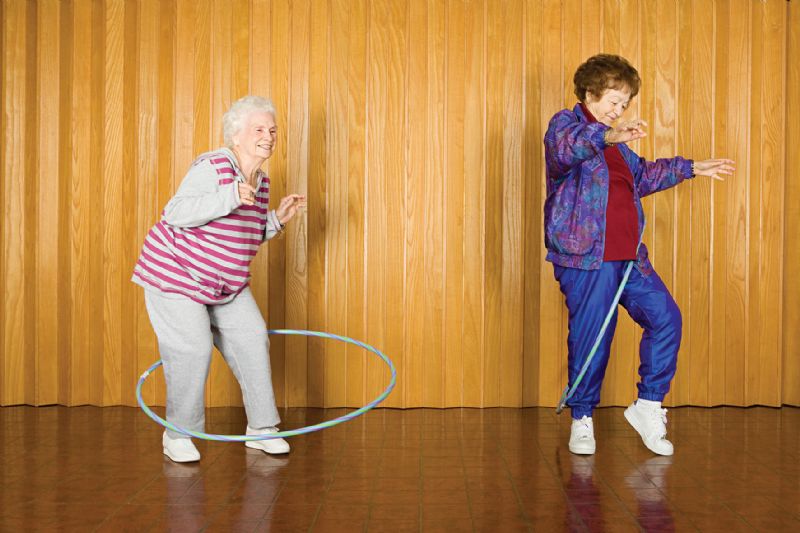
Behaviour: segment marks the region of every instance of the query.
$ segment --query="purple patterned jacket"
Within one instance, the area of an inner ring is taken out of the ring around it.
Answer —
[[[590,270],[599,269],[603,261],[605,240],[606,209],[608,199],[609,175],[603,151],[606,146],[603,138],[608,126],[598,122],[590,123],[578,104],[571,110],[566,109],[559,112],[551,119],[544,139],[546,164],[547,196],[544,206],[545,244],[548,251],[546,259],[560,266]],[[675,186],[692,175],[692,161],[679,157],[651,162],[640,157],[624,144],[619,144],[619,149],[634,178],[634,200],[638,214],[640,239],[644,229],[644,214],[641,203],[641,197]],[[645,244],[640,244],[636,266],[644,276],[653,271]]]

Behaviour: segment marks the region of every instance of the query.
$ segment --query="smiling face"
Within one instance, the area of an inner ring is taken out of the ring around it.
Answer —
[[[259,112],[250,113],[240,131],[232,137],[234,147],[239,155],[244,159],[253,160],[264,160],[270,157],[273,153],[277,139],[277,130],[274,115],[268,112]]]
[[[586,99],[585,104],[597,121],[609,126],[619,119],[629,104],[631,99],[631,90],[624,86],[619,89],[610,88],[604,90],[603,94],[599,98],[590,92],[586,92]]]

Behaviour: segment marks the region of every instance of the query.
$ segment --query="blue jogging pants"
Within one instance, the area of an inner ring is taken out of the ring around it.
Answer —
[[[638,398],[660,402],[669,390],[671,381],[676,371],[677,355],[680,346],[682,326],[680,310],[659,276],[654,272],[645,278],[634,266],[619,301],[636,323],[644,329],[640,345]],[[604,262],[599,270],[585,270],[554,265],[555,276],[565,297],[569,315],[568,356],[569,387],[574,383],[593,345],[624,274],[627,261]],[[616,309],[603,338],[583,379],[568,402],[574,419],[591,416],[593,409],[600,401],[600,391],[608,361],[617,318]]]

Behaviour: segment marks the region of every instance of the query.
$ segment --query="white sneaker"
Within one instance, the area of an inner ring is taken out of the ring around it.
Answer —
[[[174,439],[168,436],[166,430],[162,437],[163,453],[173,461],[178,463],[191,462],[195,462],[200,460],[200,453],[189,438],[178,438]]]
[[[573,419],[569,444],[569,449],[572,453],[580,455],[590,455],[595,454],[596,444],[593,432],[593,422],[591,417],[584,416],[579,420]]]
[[[640,435],[646,447],[656,454],[664,456],[671,456],[675,452],[672,443],[666,439],[667,409],[661,409],[661,403],[639,399],[626,409],[624,413],[625,418]]]
[[[270,454],[284,454],[290,452],[290,446],[283,438],[272,439],[253,441],[245,441],[245,446],[263,451]],[[247,426],[246,435],[258,435],[269,434],[278,432],[278,429],[274,427],[270,427],[258,430],[253,429]]]

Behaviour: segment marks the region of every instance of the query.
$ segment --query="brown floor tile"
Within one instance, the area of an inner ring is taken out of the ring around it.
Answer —
[[[420,530],[420,522],[416,520],[390,519],[377,519],[373,518],[368,521],[366,531],[369,533],[418,533]]]

